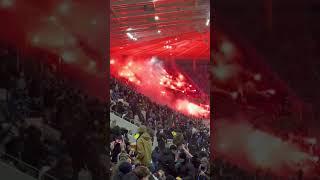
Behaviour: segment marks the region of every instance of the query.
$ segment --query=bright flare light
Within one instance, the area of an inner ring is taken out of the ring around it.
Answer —
[[[129,38],[135,41],[137,41],[137,38],[132,35],[132,34],[128,32],[126,33]]]
[[[179,110],[187,113],[194,116],[198,116],[207,117],[209,114],[210,113],[209,110],[208,110],[203,107],[202,107],[199,105],[192,103],[187,100],[178,100],[177,103],[177,109]]]
[[[172,49],[172,46],[168,45],[165,45],[164,48],[167,49]]]
[[[148,59],[143,59],[143,60],[130,57],[124,60],[120,59],[121,60],[117,59],[117,64],[114,63],[111,58],[110,64],[114,64],[111,67],[111,73],[123,80],[125,80],[135,87],[136,90],[145,95],[149,97],[153,100],[160,104],[168,105],[170,107],[187,115],[204,118],[209,118],[209,105],[202,105],[198,103],[193,102],[195,98],[202,97],[198,94],[201,92],[195,89],[180,72],[169,72],[162,63],[165,63],[155,57]],[[207,103],[210,100],[206,100]]]

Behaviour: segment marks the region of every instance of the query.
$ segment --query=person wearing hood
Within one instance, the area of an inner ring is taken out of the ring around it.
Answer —
[[[147,167],[151,167],[151,163],[152,145],[152,139],[150,135],[148,134],[147,129],[145,126],[140,126],[138,129],[139,136],[137,140],[137,156],[136,160],[142,165],[146,166]]]
[[[113,176],[112,179],[113,180],[124,180],[124,176],[132,171],[132,166],[129,162],[125,161],[121,162],[117,168],[117,172],[116,170]]]

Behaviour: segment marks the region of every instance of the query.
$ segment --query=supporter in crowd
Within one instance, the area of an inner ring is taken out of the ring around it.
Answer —
[[[159,169],[163,170],[166,174],[167,175],[177,176],[176,175],[175,169],[176,155],[176,147],[173,145],[172,144],[170,148],[171,149],[167,148],[161,153],[159,162]]]
[[[158,169],[160,157],[161,157],[160,154],[160,149],[159,147],[155,147],[155,148],[152,152],[152,161],[153,167],[154,169]]]
[[[152,146],[152,142],[151,137],[147,131],[147,129],[145,126],[141,126],[138,130],[139,135],[140,135],[137,140],[137,155],[136,160],[143,165],[147,167],[151,167],[151,160]]]
[[[188,159],[186,153],[183,152],[179,154],[178,160],[176,164],[177,176],[185,180],[191,180],[195,179],[196,175],[195,169],[194,165],[190,162],[190,159]]]
[[[162,130],[161,129],[157,135],[157,140],[159,148],[159,152],[160,150],[162,153],[165,148],[165,146],[167,142],[166,136],[165,135],[163,129]]]
[[[208,179],[210,172],[209,164],[206,160],[210,157],[208,153],[209,147],[209,129],[198,119],[186,116],[172,110],[168,107],[153,103],[151,100],[140,94],[124,82],[121,82],[115,78],[111,78],[112,100],[114,104],[120,104],[126,112],[117,110],[120,108],[115,106],[111,107],[111,111],[120,117],[134,123],[138,126],[137,132],[139,135],[135,142],[127,142],[126,146],[130,145],[135,152],[129,151],[128,148],[126,153],[130,154],[130,160],[133,171],[139,167],[148,168],[151,173],[149,179],[161,179],[159,180],[180,178],[183,179]],[[114,180],[119,177],[119,166],[115,165],[113,170]],[[111,137],[116,137],[120,128],[114,125],[111,131],[115,134]],[[114,153],[120,155],[120,150],[111,152],[111,157],[113,160]],[[132,108],[129,104],[139,104]],[[114,147],[114,138],[110,145]],[[121,176],[124,174],[120,172],[120,176],[126,178],[128,176]],[[125,94],[129,94],[129,98],[126,98]],[[133,113],[136,116],[128,116]],[[130,172],[131,177],[134,172]],[[123,113],[126,113],[125,117]],[[116,165],[118,162],[114,162]],[[129,103],[123,102],[128,101]]]
[[[151,174],[151,173],[147,167],[143,166],[138,166],[140,167],[137,167],[132,171],[131,172],[126,174],[123,178],[125,180],[149,180],[149,178]]]
[[[124,180],[124,176],[132,171],[132,165],[131,163],[126,161],[122,161],[117,168],[117,169],[113,174],[112,180]]]
[[[200,161],[201,165],[200,163],[198,171],[199,171],[198,179],[201,180],[209,180],[210,178],[209,173],[210,175],[209,162],[207,157],[203,157]]]

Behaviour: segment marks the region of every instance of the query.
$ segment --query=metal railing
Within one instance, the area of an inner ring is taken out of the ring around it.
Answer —
[[[134,120],[122,115],[115,111],[110,108],[110,112],[111,112],[117,116],[135,125],[140,126],[140,124],[135,123]]]

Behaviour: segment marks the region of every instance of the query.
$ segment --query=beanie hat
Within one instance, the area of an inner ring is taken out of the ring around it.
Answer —
[[[123,173],[124,174],[126,174],[132,171],[132,165],[128,162],[122,162],[119,166],[119,171]]]

